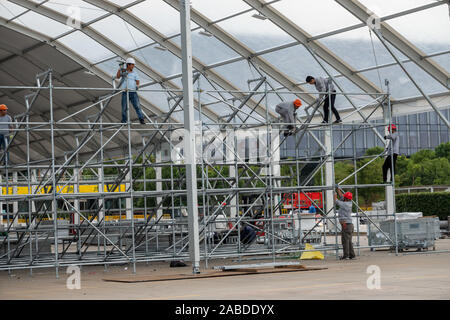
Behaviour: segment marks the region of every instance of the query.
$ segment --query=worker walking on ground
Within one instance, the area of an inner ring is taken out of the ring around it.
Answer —
[[[121,122],[126,124],[127,120],[127,94],[129,99],[135,110],[141,124],[145,124],[144,117],[140,108],[140,104],[139,99],[137,92],[140,81],[139,76],[137,72],[133,70],[135,66],[135,60],[132,58],[128,58],[126,61],[126,69],[119,68],[117,72],[116,78],[118,79],[122,78],[121,83],[119,89],[126,89],[130,91],[126,91],[122,92],[122,98],[121,102],[122,106],[122,118]]]
[[[328,123],[329,117],[330,101],[331,103],[331,109],[335,116],[337,120],[333,123],[341,123],[342,121],[338,112],[336,108],[335,109],[336,91],[334,85],[330,79],[327,80],[321,77],[314,78],[313,76],[308,76],[305,81],[311,85],[315,85],[317,91],[322,92],[319,97],[318,101],[321,101],[325,96],[324,109],[324,119],[322,123]],[[323,92],[329,92],[332,94],[326,94]]]
[[[0,150],[6,150],[9,143],[10,137],[10,131],[13,129],[12,120],[11,116],[7,114],[8,110],[7,106],[5,104],[1,104],[0,107]],[[8,153],[6,153],[5,158],[7,164],[8,160]]]
[[[351,216],[352,210],[352,193],[350,192],[343,193],[338,187],[337,189],[337,193],[342,200],[337,200],[337,196],[335,193],[335,203],[339,206],[338,213],[339,222],[341,225],[341,238],[343,249],[343,256],[339,258],[342,260],[350,259],[354,259],[355,255],[352,242],[352,238],[354,227]]]
[[[392,141],[388,145],[387,154],[388,154],[386,158],[382,168],[383,172],[383,183],[387,183],[387,173],[390,169],[391,181],[393,180],[393,176],[395,172],[395,167],[397,159],[399,152],[399,145],[400,141],[396,125],[393,124],[387,128],[390,133],[383,138]],[[393,163],[394,171],[392,165]]]
[[[285,137],[293,134],[295,130],[294,131],[295,126],[294,125],[296,122],[296,111],[302,104],[300,100],[296,99],[295,101],[291,102],[285,102],[279,103],[276,107],[276,111],[282,118],[284,123],[288,123],[287,128],[288,130],[285,131],[284,134]]]

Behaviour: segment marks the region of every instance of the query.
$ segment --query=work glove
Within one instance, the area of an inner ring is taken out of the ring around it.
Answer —
[[[9,136],[9,140],[12,140],[14,136],[14,134],[10,134]]]
[[[387,136],[384,136],[385,141],[387,138]]]
[[[342,224],[341,222],[342,228],[343,229],[345,229],[347,224],[344,222]]]

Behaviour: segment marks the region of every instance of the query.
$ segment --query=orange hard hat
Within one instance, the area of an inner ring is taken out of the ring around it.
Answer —
[[[300,107],[302,104],[301,100],[300,99],[296,99],[294,102],[294,106],[296,107]]]
[[[8,110],[7,106],[5,104],[1,104],[0,106],[0,110]]]
[[[351,192],[347,192],[343,195],[345,199],[352,200],[352,193]]]

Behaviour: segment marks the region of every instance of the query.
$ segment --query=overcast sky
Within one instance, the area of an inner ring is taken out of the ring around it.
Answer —
[[[333,0],[283,0],[273,5],[277,10],[296,23],[309,33],[315,35],[355,24],[361,22]],[[417,41],[450,43],[450,29],[449,8],[445,4],[437,7],[388,21],[406,37]],[[192,0],[193,7],[210,17],[214,20],[249,8],[242,0]],[[267,34],[280,35],[281,31],[275,27],[268,21],[261,21],[251,17],[254,12],[236,18],[229,22],[225,22],[220,25],[232,32]],[[363,4],[379,16],[384,16],[434,2],[437,0],[360,0]],[[338,37],[351,38],[367,37],[367,27],[358,31],[354,31],[342,34]]]
[[[316,35],[360,23],[357,19],[334,0],[281,0],[272,6],[311,35]],[[391,20],[387,22],[412,42],[420,42],[446,44],[450,44],[450,21],[448,5],[442,5],[437,7]],[[162,0],[148,0],[129,8],[131,12],[151,25],[165,35],[171,35],[179,32],[179,13]],[[229,20],[219,23],[222,28],[236,36],[240,34],[255,35],[263,35],[284,37],[285,33],[268,20],[261,20],[251,17],[257,11],[252,11]],[[250,8],[243,0],[191,0],[193,7],[213,21]],[[427,4],[436,2],[436,0],[359,0],[366,6],[378,15],[383,16],[410,9]],[[70,6],[79,6],[81,10],[81,21],[86,22],[105,14],[107,12],[80,0],[50,0],[45,6],[69,15]],[[32,12],[27,12],[19,18],[19,22],[50,36],[55,36],[70,29],[62,24],[58,26],[53,22]],[[96,22],[92,26],[115,41],[114,37],[122,37],[129,32],[120,19],[115,16],[111,16],[102,21]],[[0,15],[8,19],[24,11],[24,8],[5,0],[0,0]],[[368,27],[359,29],[334,36],[329,39],[368,39]],[[119,5],[126,5],[133,0],[109,0]],[[137,42],[146,42],[144,35],[139,40],[140,32],[133,32]],[[192,22],[193,27],[197,26]]]

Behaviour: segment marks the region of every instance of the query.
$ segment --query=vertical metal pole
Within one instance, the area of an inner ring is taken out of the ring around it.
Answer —
[[[204,222],[203,229],[205,230],[204,245],[205,268],[208,268],[208,238],[206,235],[207,226],[206,223],[208,216],[206,210],[206,193],[207,183],[205,180],[205,168],[204,161],[203,157],[205,157],[204,150],[203,137],[204,133],[203,128],[202,109],[201,98],[201,87],[200,83],[201,77],[199,74],[197,81],[197,93],[198,107],[200,126],[200,141],[201,163],[202,199],[203,206],[202,204],[203,224]],[[214,236],[213,238],[212,244],[214,244]]]
[[[104,195],[105,190],[105,186],[104,181],[105,181],[104,170],[104,158],[103,135],[103,113],[102,113],[99,120],[100,124],[100,144],[101,148],[100,153],[100,162],[101,164],[99,169],[98,167],[98,176],[100,180],[100,192],[102,201],[98,203],[98,206],[102,208],[97,219],[100,221],[103,219],[102,225],[103,225],[102,231],[106,236],[107,232],[105,210],[106,201]],[[103,253],[106,262],[107,252],[106,248],[107,244],[105,237],[103,237]],[[100,108],[99,112],[104,109],[103,103],[100,103]],[[104,267],[104,271],[107,271],[107,265],[105,262]],[[77,160],[78,162],[78,155]],[[119,188],[120,191],[120,185]]]
[[[55,160],[54,127],[53,102],[53,89],[52,76],[52,72],[50,69],[48,78],[49,84],[49,91],[50,113],[50,122],[51,138],[52,170],[52,204],[54,227],[55,264],[56,278],[59,278],[58,265],[58,252],[57,217],[56,185],[55,168]]]
[[[131,119],[130,112],[128,82],[127,83],[127,115],[128,119],[127,124],[128,138],[128,142],[129,174],[128,172],[129,178],[129,193],[128,197],[130,198],[129,205],[126,205],[126,210],[130,210],[129,218],[131,218],[132,246],[132,258],[133,274],[137,273],[136,272],[136,258],[135,241],[134,212],[134,202],[133,179],[133,160],[132,156],[131,125]],[[138,93],[134,90],[135,94]]]
[[[354,169],[356,172],[357,168],[357,163],[356,142],[356,132],[352,126],[352,134],[353,144],[352,142],[353,148],[353,161]],[[357,237],[358,257],[360,254],[360,232],[359,227],[360,229],[359,217],[359,213],[357,208],[356,220],[357,218]],[[358,185],[357,172],[354,176],[355,192],[355,200],[358,206],[359,206],[358,188],[357,185]]]
[[[393,142],[391,139],[391,186],[389,186],[390,192],[392,192],[392,213],[394,216],[394,229],[395,247],[395,251],[397,257],[398,255],[398,250],[397,227],[397,218],[395,204],[395,172],[393,158]],[[390,89],[389,82],[386,78],[385,82],[387,89],[388,105],[389,125],[393,124],[392,123],[392,114],[390,98]],[[400,139],[400,137],[397,138]],[[387,198],[386,201],[387,203]]]
[[[28,98],[26,104],[27,108],[27,112],[26,121],[27,122],[26,129],[26,138],[27,160],[27,166],[28,194],[33,194],[31,185],[32,181],[32,174],[30,168],[30,139],[29,116],[29,110]],[[29,246],[30,256],[30,276],[34,275],[33,274],[32,262],[33,258],[32,256],[33,250],[32,223],[32,207],[33,201],[28,200],[28,216],[29,222],[27,227],[29,231],[29,236],[30,242]],[[0,212],[1,210],[3,208],[0,208]]]
[[[180,21],[181,33],[182,55],[182,74],[183,96],[185,135],[186,133],[185,144],[186,179],[189,233],[189,252],[194,274],[199,273],[199,240],[198,217],[197,192],[197,180],[195,148],[195,119],[194,115],[192,61],[191,31],[190,22],[190,0],[180,0]]]
[[[148,191],[147,190],[146,171],[146,166],[144,165],[144,159],[143,161],[143,180],[144,192]],[[149,228],[145,227],[145,253],[146,251],[145,257],[148,258],[148,229]],[[147,221],[147,198],[148,197],[144,196],[144,221]],[[142,158],[147,160],[147,155],[145,151]],[[142,139],[143,146],[145,146],[145,139],[143,136]],[[148,265],[150,261],[146,260],[146,265]],[[155,178],[158,179],[158,175],[155,175]],[[158,240],[157,243],[157,252],[158,250]],[[157,150],[155,156],[159,153],[158,152]],[[156,157],[155,158],[155,162],[157,162]],[[158,150],[160,150],[160,147],[158,147]],[[156,201],[157,205],[158,201]],[[155,172],[156,174],[156,169]]]
[[[331,111],[331,93],[330,88],[331,84],[329,81],[328,86],[328,109],[329,113],[328,124],[325,124],[330,128],[324,130],[324,135],[326,151],[326,156],[328,156],[325,166],[326,183],[326,187],[331,187],[331,189],[326,191],[326,212],[329,213],[332,209],[334,213],[335,233],[335,243],[336,259],[339,259],[339,253],[338,230],[338,225],[339,225],[334,204],[334,188],[335,184],[334,165],[333,139],[332,120],[333,115]]]

